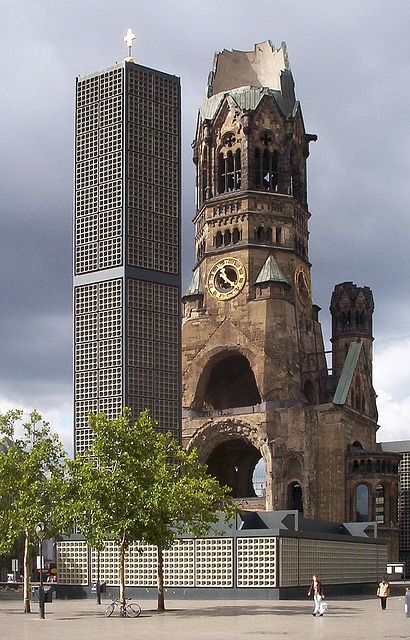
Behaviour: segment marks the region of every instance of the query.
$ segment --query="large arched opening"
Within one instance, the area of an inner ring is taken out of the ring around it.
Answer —
[[[258,449],[243,439],[237,438],[224,441],[216,447],[209,456],[206,462],[210,475],[216,477],[221,484],[228,486],[232,489],[232,496],[236,498],[253,498],[257,496],[253,480],[255,468],[261,458],[261,454]]]
[[[231,354],[215,363],[210,372],[204,399],[205,405],[213,410],[220,410],[232,408],[258,405],[261,401],[260,395],[256,383],[254,374],[246,357],[240,354]]]

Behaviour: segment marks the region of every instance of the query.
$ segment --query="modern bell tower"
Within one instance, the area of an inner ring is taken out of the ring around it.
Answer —
[[[180,439],[180,138],[180,78],[137,64],[130,54],[134,35],[129,28],[126,38],[129,56],[122,62],[97,72],[78,77],[76,85],[76,132],[74,238],[74,390],[75,398],[74,427],[75,453],[81,453],[91,445],[92,433],[88,425],[88,413],[104,412],[110,420],[116,418],[124,407],[130,407],[135,417],[146,408],[158,422],[158,427]]]

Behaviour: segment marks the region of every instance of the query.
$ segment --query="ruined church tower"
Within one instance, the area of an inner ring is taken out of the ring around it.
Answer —
[[[344,521],[357,511],[355,478],[351,479],[347,471],[350,447],[359,445],[368,452],[376,449],[377,414],[370,367],[363,364],[363,359],[371,360],[371,307],[365,287],[359,296],[358,311],[366,310],[357,320],[367,322],[365,334],[350,336],[344,353],[336,357],[336,370],[329,375],[316,303],[312,295],[309,253],[309,212],[307,198],[307,163],[310,143],[317,138],[306,131],[284,42],[277,50],[269,41],[257,44],[251,52],[225,50],[215,55],[204,101],[199,111],[193,158],[196,166],[195,263],[191,282],[183,298],[182,353],[183,391],[183,444],[198,449],[200,460],[208,465],[209,472],[229,487],[246,508],[259,503],[253,484],[254,467],[262,457],[266,472],[265,509],[297,509],[308,517]],[[366,407],[351,407],[349,392],[354,375],[345,362],[353,362],[353,372],[360,373],[362,393],[368,398]],[[336,322],[334,331],[335,351],[339,354],[341,327]],[[375,495],[378,479],[374,477],[371,485]]]

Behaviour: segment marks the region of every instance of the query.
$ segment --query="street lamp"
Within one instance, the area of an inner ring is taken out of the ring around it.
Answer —
[[[41,522],[36,525],[35,529],[36,535],[39,540],[40,569],[40,575],[39,598],[39,617],[43,619],[45,618],[45,608],[43,586],[43,548],[42,550],[43,540],[46,535],[45,524]]]
[[[100,551],[101,550],[97,549],[97,577],[96,588],[97,600],[97,604],[101,604],[101,592],[100,571]]]

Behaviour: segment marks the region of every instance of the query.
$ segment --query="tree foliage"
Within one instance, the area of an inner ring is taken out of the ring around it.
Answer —
[[[69,463],[72,486],[72,500],[67,505],[79,528],[91,546],[101,549],[107,539],[115,541],[120,547],[120,600],[125,601],[125,553],[130,543],[136,541],[155,545],[158,549],[158,608],[164,609],[163,568],[162,551],[171,547],[177,535],[183,533],[205,536],[220,517],[219,512],[224,512],[226,519],[230,519],[236,512],[235,504],[228,494],[228,489],[220,486],[216,479],[209,476],[204,465],[200,465],[196,451],[185,452],[170,434],[163,434],[155,429],[156,423],[147,412],[142,412],[137,420],[132,420],[130,410],[124,409],[122,414],[116,420],[108,420],[104,414],[90,415],[90,425],[93,431],[93,443],[89,450]]]
[[[45,422],[37,411],[32,411],[27,418],[21,410],[12,410],[0,416],[0,493],[0,554],[9,553],[18,539],[24,538],[24,612],[30,612],[29,581],[29,553],[37,540],[35,531],[36,525],[40,522],[45,522],[48,538],[62,531],[62,523],[59,510],[55,508],[64,492],[65,481],[64,464],[65,452],[57,434],[52,433],[49,424]]]

